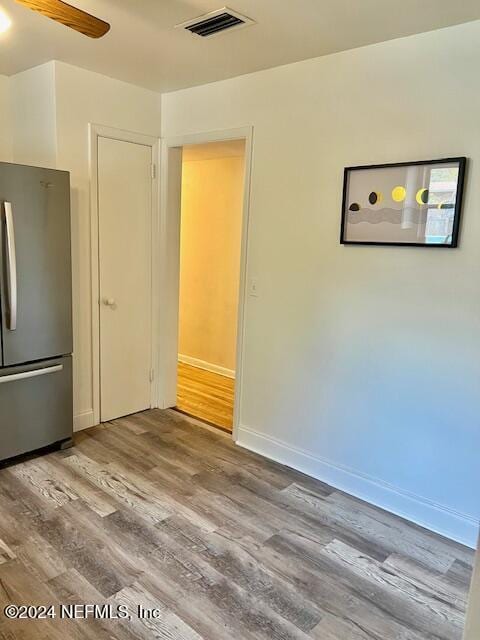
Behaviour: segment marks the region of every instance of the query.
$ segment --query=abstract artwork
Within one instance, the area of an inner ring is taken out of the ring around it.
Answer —
[[[441,160],[345,168],[341,236],[341,244],[399,245],[443,247],[457,247],[466,163],[466,158],[451,158]]]

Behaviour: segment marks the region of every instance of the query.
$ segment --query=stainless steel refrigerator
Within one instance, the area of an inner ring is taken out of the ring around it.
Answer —
[[[73,426],[71,353],[72,349],[71,241],[70,230],[70,197],[69,176],[66,172],[0,162],[0,207],[1,211],[0,274],[0,308],[1,320],[0,343],[0,461],[57,443],[66,445],[71,442]]]

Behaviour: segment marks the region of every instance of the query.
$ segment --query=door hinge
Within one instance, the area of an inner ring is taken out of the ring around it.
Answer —
[[[149,379],[150,377],[150,382],[153,382],[155,377],[155,374],[154,369],[152,369],[150,370]]]
[[[156,165],[152,163],[151,166],[151,175],[152,179],[155,179],[156,177]]]

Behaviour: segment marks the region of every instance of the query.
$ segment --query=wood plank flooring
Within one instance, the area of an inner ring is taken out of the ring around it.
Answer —
[[[233,423],[234,393],[235,380],[227,377],[179,362],[178,369],[177,408],[185,413],[227,430],[231,432]]]
[[[473,552],[296,472],[235,446],[227,435],[194,426],[176,412],[153,410],[77,434],[75,448],[24,461],[0,471],[0,639],[5,640],[149,640],[157,638],[172,640],[461,640]],[[8,604],[93,604],[128,605],[132,620],[74,620],[8,621],[3,614],[4,607]],[[142,620],[134,614],[138,605],[159,610],[159,618]]]

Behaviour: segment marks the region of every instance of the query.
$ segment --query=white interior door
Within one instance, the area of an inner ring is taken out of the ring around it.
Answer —
[[[151,233],[152,225],[152,147],[135,143],[98,137],[98,205],[99,227],[99,292],[100,314],[100,413],[102,422],[150,408],[151,402],[152,277]]]

